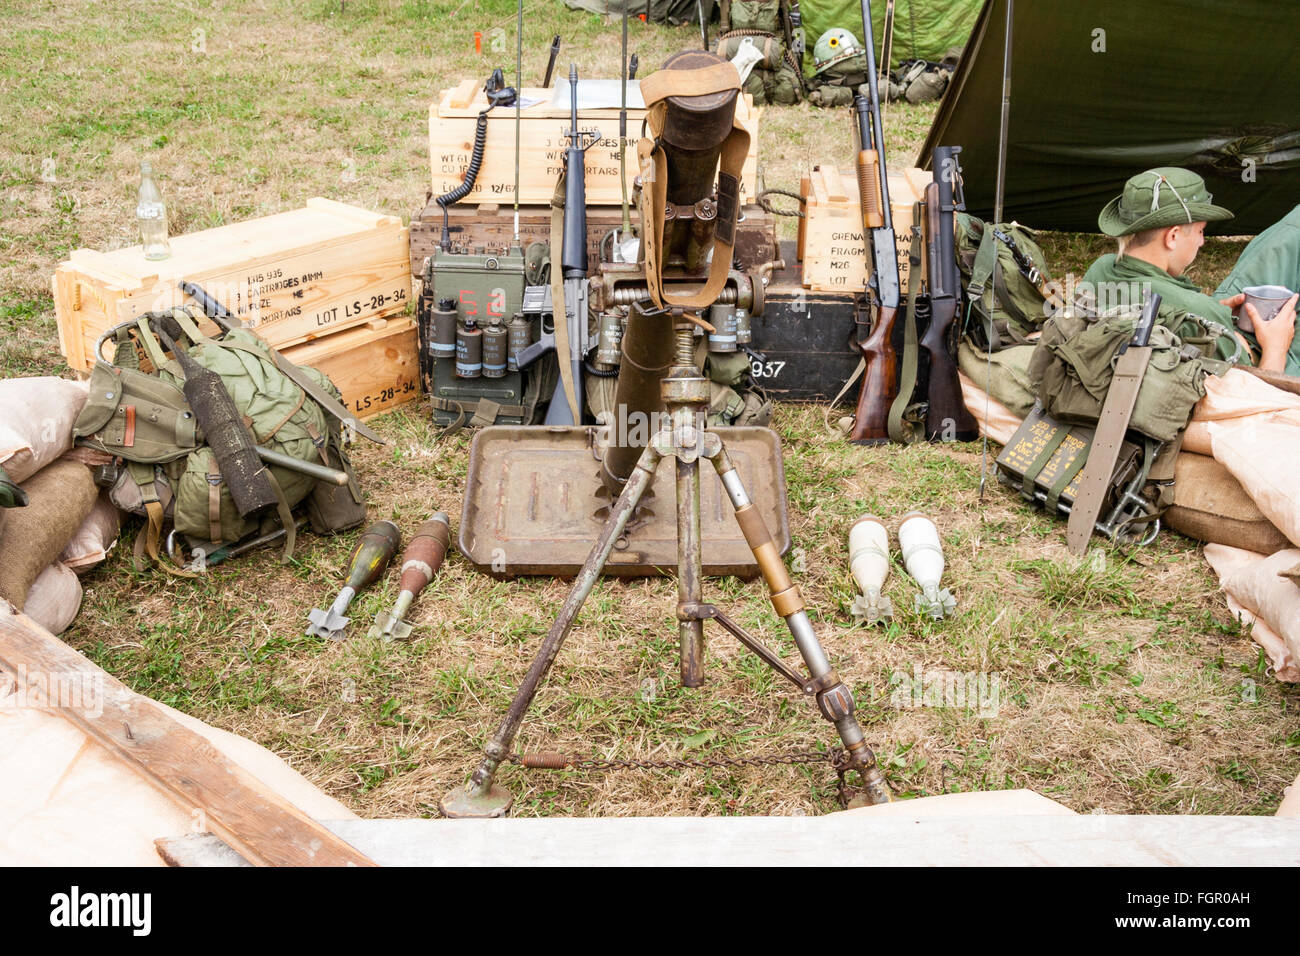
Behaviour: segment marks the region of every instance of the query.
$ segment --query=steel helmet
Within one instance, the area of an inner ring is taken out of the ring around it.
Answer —
[[[819,74],[831,66],[856,55],[863,53],[863,46],[850,31],[842,28],[832,28],[823,33],[816,43],[814,53],[815,74]]]

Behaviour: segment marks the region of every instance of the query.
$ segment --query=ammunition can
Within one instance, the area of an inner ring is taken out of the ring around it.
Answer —
[[[750,315],[748,310],[741,308],[737,308],[735,312],[736,334],[736,341],[738,345],[749,345],[752,341],[752,328]]]
[[[709,352],[725,353],[736,352],[738,343],[737,320],[738,311],[734,306],[723,304],[714,304],[710,310],[710,320],[716,330],[708,335]]]
[[[457,378],[479,378],[483,371],[483,333],[476,325],[473,319],[468,319],[456,332],[456,358],[455,373]]]
[[[623,330],[622,316],[616,312],[605,312],[600,315],[599,333],[596,357],[596,363],[602,366],[615,367],[619,365],[621,360],[621,345]]]
[[[490,378],[502,378],[506,375],[508,361],[507,352],[508,348],[507,341],[508,335],[506,327],[496,319],[482,332],[482,371],[484,376]]]
[[[518,370],[518,354],[532,343],[532,330],[530,321],[521,313],[516,313],[510,321],[507,331],[507,362],[509,370],[513,371]]]
[[[431,310],[432,314],[434,332],[431,344],[431,351],[435,358],[453,358],[456,353],[456,345],[457,307],[454,299],[444,298],[438,301],[436,308]]]

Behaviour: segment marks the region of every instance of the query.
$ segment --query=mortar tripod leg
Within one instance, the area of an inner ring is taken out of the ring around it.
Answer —
[[[512,795],[493,784],[498,767],[508,754],[523,718],[550,669],[580,610],[601,574],[616,541],[621,537],[634,510],[653,479],[656,468],[663,455],[658,446],[672,440],[662,431],[647,445],[615,504],[596,542],[579,572],[560,612],[549,631],[497,732],[486,746],[483,759],[466,786],[454,789],[440,800],[440,809],[446,817],[499,817],[507,812],[513,800]]]
[[[698,459],[684,461],[679,458],[676,463],[677,475],[678,600],[680,607],[694,607],[700,604],[703,596],[702,571],[700,497],[700,476]],[[686,687],[701,687],[704,683],[704,622],[696,618],[685,619],[679,613],[680,665],[682,685]]]
[[[869,800],[874,804],[892,802],[888,786],[855,716],[855,703],[850,690],[831,666],[807,616],[799,589],[792,581],[761,515],[751,501],[737,471],[723,446],[710,456],[735,511],[738,523],[768,585],[772,604],[778,615],[784,619],[817,688],[816,699],[821,713],[834,724],[845,747],[848,760],[845,768],[859,771]]]

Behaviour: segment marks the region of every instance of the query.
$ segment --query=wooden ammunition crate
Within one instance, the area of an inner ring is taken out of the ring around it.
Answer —
[[[514,214],[512,206],[489,204],[475,206],[458,204],[449,208],[448,219],[454,244],[472,249],[480,247],[492,250],[509,248],[514,232]],[[774,217],[756,205],[745,205],[741,211],[743,219],[738,223],[734,259],[741,270],[751,270],[775,258],[777,245]],[[422,277],[424,260],[434,252],[441,238],[442,210],[432,199],[423,209],[412,216],[410,227],[410,255],[412,276]],[[587,212],[588,253],[592,268],[600,259],[599,246],[613,230],[622,227],[622,215],[620,206],[589,206]],[[520,206],[520,240],[525,248],[533,241],[550,241],[550,207]],[[639,218],[633,209],[632,220],[635,226]]]
[[[286,348],[283,353],[297,364],[313,367],[326,374],[341,391],[344,404],[364,420],[419,398],[420,392],[417,327],[413,317],[401,316],[394,319],[374,319],[364,325],[331,333],[306,343]]]
[[[563,132],[570,126],[570,110],[551,106],[551,89],[527,88],[522,91],[524,101],[540,101],[520,111],[520,204],[550,205],[568,141]],[[467,80],[441,94],[429,111],[429,135],[433,196],[441,195],[460,185],[470,161],[478,114],[488,106],[481,80]],[[488,114],[485,154],[475,185],[462,201],[466,203],[514,203],[515,109],[500,107]],[[580,129],[599,131],[599,141],[586,152],[586,200],[589,205],[619,205],[623,195],[619,174],[619,109],[582,110],[579,114]],[[756,188],[758,127],[761,109],[755,108],[748,93],[740,96],[736,112],[751,136],[749,153],[742,171],[742,201],[752,201]],[[629,199],[638,170],[636,147],[646,109],[628,109],[626,150],[626,182]]]
[[[178,290],[181,279],[197,282],[273,345],[281,348],[377,318],[402,314],[411,298],[408,231],[397,217],[375,213],[327,199],[313,197],[304,208],[172,238],[169,259],[149,262],[139,246],[106,253],[81,248],[57,268],[52,281],[61,349],[70,367],[83,371],[92,367],[94,342],[103,331],[144,311],[188,304],[197,315],[198,307]]]
[[[803,267],[803,286],[814,291],[862,291],[871,269],[864,240],[855,169],[823,165],[814,168],[801,182],[801,193],[806,199],[799,231],[799,251]],[[930,172],[913,168],[889,171],[888,178],[891,211],[896,239],[901,291],[907,293],[913,204],[923,198],[925,187],[933,180]]]

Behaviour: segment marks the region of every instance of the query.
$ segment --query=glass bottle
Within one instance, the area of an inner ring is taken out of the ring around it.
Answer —
[[[154,181],[151,166],[148,162],[141,164],[141,178],[136,213],[140,228],[145,259],[160,260],[168,258],[171,252],[168,240],[166,209],[161,193]]]

